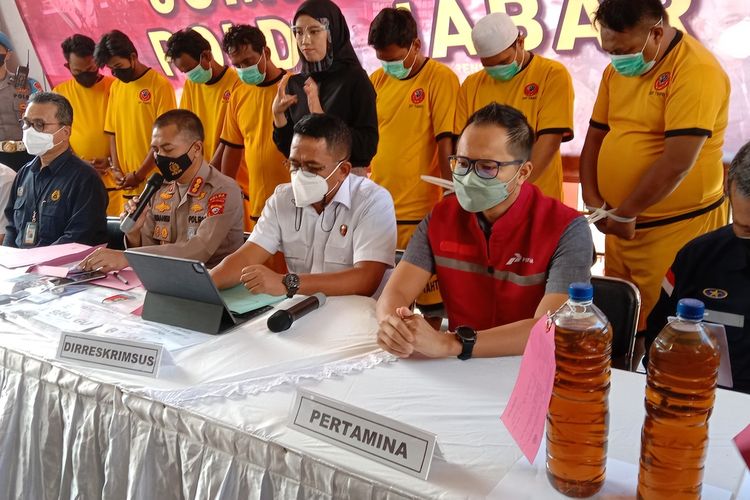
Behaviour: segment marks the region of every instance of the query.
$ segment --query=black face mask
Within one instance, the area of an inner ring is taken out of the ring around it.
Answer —
[[[166,181],[174,181],[183,175],[185,171],[189,169],[193,162],[187,154],[195,143],[193,143],[186,153],[178,157],[172,157],[155,154],[155,162],[157,167]]]
[[[97,82],[99,78],[99,73],[96,71],[89,71],[87,72],[82,72],[74,76],[75,80],[84,87],[89,88],[93,86]]]
[[[126,68],[118,68],[112,70],[112,74],[117,78],[123,82],[126,83],[132,82],[135,78],[135,70],[133,66]]]

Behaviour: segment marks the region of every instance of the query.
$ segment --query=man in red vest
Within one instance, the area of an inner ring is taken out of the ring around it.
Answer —
[[[531,326],[545,313],[557,310],[567,299],[567,290],[570,282],[589,282],[593,251],[591,232],[584,218],[558,201],[545,196],[527,180],[533,168],[529,159],[534,140],[534,134],[523,114],[512,107],[492,103],[474,113],[468,121],[457,144],[457,155],[450,157],[455,195],[446,196],[419,225],[377,304],[376,314],[379,322],[378,341],[381,347],[399,357],[408,357],[416,353],[431,357],[457,356],[461,359],[522,354]],[[436,332],[420,315],[413,314],[409,308],[433,274],[437,275],[449,322],[449,333]]]

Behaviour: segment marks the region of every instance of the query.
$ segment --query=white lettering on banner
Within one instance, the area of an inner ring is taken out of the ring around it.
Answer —
[[[97,336],[78,333],[62,333],[60,339],[56,356],[59,360],[84,363],[95,367],[152,377],[157,377],[163,354],[163,346],[159,344],[106,338]]]
[[[373,460],[421,479],[427,478],[436,446],[436,439],[435,435],[377,414],[301,389],[297,393],[290,415],[289,426],[304,433],[352,451],[366,458]]]

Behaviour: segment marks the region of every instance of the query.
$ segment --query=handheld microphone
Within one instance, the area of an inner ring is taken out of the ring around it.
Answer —
[[[287,309],[282,309],[277,311],[270,316],[267,321],[267,327],[273,332],[279,332],[287,330],[291,327],[293,322],[324,305],[326,301],[326,296],[321,293],[316,293],[291,306]]]
[[[139,200],[134,211],[123,219],[120,225],[120,229],[126,234],[130,232],[134,227],[136,222],[147,206],[153,196],[163,183],[163,176],[159,173],[155,173],[150,176],[144,189],[139,198]]]

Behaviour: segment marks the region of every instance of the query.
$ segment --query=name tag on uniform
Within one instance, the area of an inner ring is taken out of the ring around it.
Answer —
[[[355,453],[365,458],[379,462],[392,468],[421,479],[426,480],[437,445],[435,435],[378,414],[337,401],[303,389],[298,389],[290,414],[289,427]]]
[[[37,241],[38,229],[38,223],[34,222],[27,222],[24,229],[24,235],[23,240],[24,246],[35,246]]]

